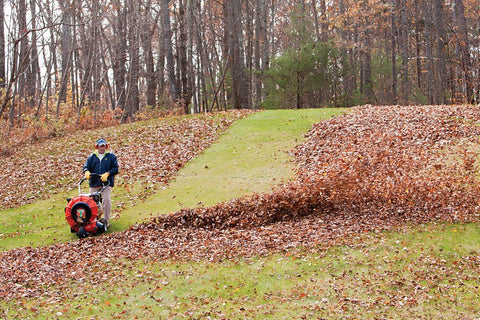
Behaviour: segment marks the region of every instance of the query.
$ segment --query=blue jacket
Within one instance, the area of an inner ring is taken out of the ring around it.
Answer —
[[[87,159],[85,164],[83,168],[83,172],[89,171],[100,175],[108,171],[110,174],[108,178],[109,184],[112,188],[114,185],[114,180],[115,176],[118,172],[118,166],[117,157],[112,153],[108,151],[105,151],[105,154],[101,161],[97,150],[90,155]],[[101,180],[97,177],[90,177],[89,182],[90,187],[102,186]]]

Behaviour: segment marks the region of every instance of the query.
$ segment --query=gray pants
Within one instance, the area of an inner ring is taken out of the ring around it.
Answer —
[[[107,222],[107,224],[109,224],[111,212],[111,199],[112,187],[108,186],[102,193],[104,217]],[[89,190],[90,193],[98,192],[103,187],[90,187]]]

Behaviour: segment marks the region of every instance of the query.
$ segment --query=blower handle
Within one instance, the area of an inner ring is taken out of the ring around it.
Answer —
[[[101,190],[97,193],[102,193],[110,184],[110,183],[107,179],[107,182],[105,182],[101,181],[103,186]],[[81,194],[81,184],[86,180],[88,180],[84,177],[79,181],[78,186],[79,194]],[[93,177],[99,178],[102,176],[99,174],[95,173],[91,173],[90,176]]]

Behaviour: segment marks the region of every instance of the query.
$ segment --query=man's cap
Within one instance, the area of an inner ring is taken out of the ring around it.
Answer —
[[[96,146],[107,145],[107,141],[105,139],[101,138],[96,141]]]

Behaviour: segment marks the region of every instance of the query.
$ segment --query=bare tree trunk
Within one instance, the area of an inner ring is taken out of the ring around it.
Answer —
[[[157,99],[160,103],[162,101],[165,94],[165,53],[166,55],[165,46],[165,42],[163,38],[163,28],[160,28],[160,38],[158,42],[158,52],[156,72],[157,95]]]
[[[202,36],[206,46],[205,51],[206,64],[205,69],[210,80],[212,100],[209,106],[207,104],[207,111],[212,111],[215,107],[219,110],[226,109],[226,94],[219,94],[224,87],[224,82],[228,66],[228,54],[226,51],[226,38],[219,40],[216,34],[209,41],[205,30]],[[208,25],[211,30],[215,30],[215,24],[211,15],[208,20]],[[206,11],[212,12],[213,8],[215,5],[209,2]],[[220,42],[222,47],[221,55],[217,49],[217,42]],[[218,4],[219,6],[224,4]],[[204,15],[206,18],[207,14]]]
[[[245,71],[247,82],[249,88],[254,88],[252,83],[253,75],[254,69],[253,71],[254,39],[254,31],[253,20],[249,17],[254,17],[253,9],[251,5],[250,6],[251,1],[245,1],[246,6],[245,10],[247,19],[243,20],[245,21],[245,55],[244,53],[245,61]],[[253,99],[251,91],[243,93],[248,96],[248,105],[253,105],[252,99]],[[243,29],[241,32],[243,33]]]
[[[111,82],[108,69],[109,69],[106,59],[107,54],[110,52],[110,56],[114,56],[111,54],[112,52],[111,47],[108,41],[103,34],[105,33],[103,28],[101,28],[102,38],[102,46],[105,46],[105,51],[101,51],[101,57],[103,68],[104,68],[103,73],[102,81],[104,82],[108,91],[108,99],[110,103],[110,110],[114,110],[115,108],[115,103],[114,90],[112,85]]]
[[[28,88],[31,81],[30,60],[29,53],[30,55],[30,50],[28,42],[28,37],[24,35],[27,33],[27,27],[26,18],[27,10],[25,0],[19,0],[18,14],[19,26],[19,38],[21,38],[20,45],[20,58],[18,62],[19,64],[17,68],[19,74],[18,85],[18,93],[21,99],[23,96],[25,103],[24,107],[30,104],[31,97],[30,97]],[[19,100],[18,109],[18,118],[20,118],[23,112],[22,109],[22,104]]]
[[[170,0],[160,0],[161,10],[161,18],[163,33],[163,39],[165,47],[167,74],[169,82],[170,90],[170,95],[173,102],[176,103],[179,98],[179,94],[177,82],[175,75],[175,67],[173,54],[172,33],[170,21],[169,7],[168,7]]]
[[[243,45],[241,13],[242,13],[240,2],[235,0],[226,0],[224,3],[224,7],[225,25],[224,29],[226,33],[227,47],[230,58],[230,68],[232,80],[232,102],[233,108],[240,109],[249,108],[248,99],[248,95],[249,89],[246,74]]]
[[[402,24],[400,41],[401,45],[402,63],[402,99],[403,103],[408,103],[409,99],[410,88],[409,83],[409,70],[408,66],[409,62],[408,47],[408,33],[410,29],[406,15],[406,0],[400,0],[401,24]]]
[[[50,86],[51,82],[52,68],[52,64],[54,55],[50,53],[49,58],[44,50],[43,53],[43,65],[45,66],[46,76],[47,77],[44,82],[44,86],[39,93],[39,98],[37,102],[37,109],[35,115],[37,117],[39,117],[44,98],[45,96],[45,118],[48,119],[49,111]],[[42,48],[48,47],[42,39]]]
[[[422,90],[422,72],[421,51],[421,43],[422,43],[420,39],[421,19],[416,19],[415,24],[415,28],[416,60],[416,64],[417,84],[418,90]],[[415,1],[415,11],[419,17],[423,16],[422,10],[420,8],[417,1]]]
[[[187,31],[187,26],[188,22],[186,18],[187,1],[183,0],[180,0],[178,9],[179,13],[178,21],[179,33],[178,58],[179,67],[180,91],[180,98],[179,102],[183,107],[184,113],[188,114],[189,110],[189,106],[191,99],[191,92],[189,84],[188,73],[187,45],[188,38]]]
[[[6,58],[5,51],[5,42],[4,25],[5,21],[4,8],[4,0],[0,0],[0,88],[5,88],[6,84],[6,79],[5,58]]]
[[[71,15],[71,11],[70,4],[68,0],[59,0],[63,16],[62,33],[62,38],[61,55],[62,59],[61,66],[61,81],[59,89],[58,99],[58,103],[62,103],[66,102],[68,80],[73,60],[73,47],[71,27],[72,22]],[[58,110],[58,104],[57,105]]]
[[[350,105],[351,98],[354,90],[357,84],[354,60],[354,49],[342,46],[340,49],[340,53],[342,61],[342,68],[346,76],[343,85],[344,95],[345,97],[342,105],[346,106]],[[340,39],[344,42],[351,41],[352,36],[351,31],[346,30],[345,25],[348,23],[344,21],[340,26],[338,31],[340,34]],[[343,17],[347,9],[345,4],[343,0],[339,0],[339,14]]]
[[[75,104],[77,111],[77,123],[80,119],[81,113],[86,98],[91,97],[91,88],[90,86],[94,61],[95,43],[95,28],[91,25],[85,26],[86,22],[79,20],[79,24],[78,29],[75,25],[74,34],[78,34],[81,51],[75,45],[74,56],[74,67],[72,71],[72,100],[74,101],[78,99]],[[76,15],[72,15],[74,20],[82,19]],[[97,4],[96,0],[93,0],[93,5]],[[76,81],[77,76],[79,77],[80,81]],[[74,41],[75,43],[77,38],[76,36]],[[80,94],[77,93],[79,89]]]
[[[194,60],[193,56],[195,37],[195,10],[197,6],[197,0],[188,0],[187,3],[187,26],[188,32],[187,55],[188,84],[191,98],[192,109],[195,114],[198,110],[198,105],[200,100],[198,96],[198,84],[198,76],[197,74],[201,68],[201,67],[195,70],[194,67]]]
[[[197,112],[203,111],[207,111],[208,105],[208,96],[206,82],[207,84],[207,76],[209,68],[209,59],[207,59],[206,45],[203,31],[206,29],[200,27],[200,21],[202,21],[203,13],[201,8],[200,1],[195,1],[194,13],[192,18],[194,22],[193,30],[191,31],[195,33],[196,46],[197,48],[197,53],[199,56],[198,78],[199,86],[200,90],[197,91],[199,95],[199,109]],[[212,83],[212,87],[214,87],[214,83]]]
[[[473,103],[476,99],[473,90],[473,86],[471,72],[470,44],[468,36],[468,32],[466,18],[465,19],[463,0],[453,0],[454,18],[454,23],[456,27],[457,40],[457,44],[459,55],[459,61],[463,75],[464,85],[464,90],[465,100],[469,103]]]
[[[434,28],[436,32],[436,54],[437,58],[436,77],[436,98],[437,102],[444,105],[447,101],[445,87],[446,89],[445,79],[446,75],[445,68],[446,63],[444,49],[445,51],[445,42],[447,38],[444,27],[443,0],[435,0],[434,5]]]
[[[324,43],[328,41],[328,25],[327,16],[328,18],[326,7],[326,1],[324,0],[320,0],[320,10],[321,24],[320,41]]]
[[[92,77],[91,82],[91,100],[93,103],[95,114],[95,120],[97,115],[99,105],[101,101],[101,94],[103,82],[102,69],[102,57],[103,49],[101,45],[101,18],[98,13],[99,11],[98,9],[94,9],[93,16],[92,25],[93,49],[94,47],[93,60],[92,65],[93,69],[91,73]],[[95,2],[96,6],[100,3]]]
[[[145,59],[145,76],[147,84],[146,97],[146,104],[150,106],[156,106],[156,95],[157,85],[156,80],[155,65],[153,56],[152,43],[152,36],[156,28],[156,18],[152,20],[151,4],[151,0],[148,0],[145,6],[145,11],[144,15],[145,17],[142,21],[142,29],[141,36]]]
[[[128,5],[128,16],[129,18],[127,26],[128,32],[128,36],[130,64],[127,80],[127,103],[126,108],[122,116],[122,124],[133,118],[133,116],[139,109],[139,91],[138,86],[140,65],[139,56],[139,39],[138,12],[138,3],[129,0]]]
[[[54,75],[53,83],[56,90],[56,85],[60,82],[59,78],[59,74],[57,58],[57,48],[56,44],[57,40],[56,34],[54,28],[49,28],[50,40],[48,44],[48,50],[50,53],[51,68],[53,69],[49,72],[46,86],[46,90],[47,96],[45,102],[45,114],[47,118],[49,114],[49,108],[51,92],[51,86],[52,84],[51,79],[51,75]],[[43,9],[45,10],[47,22],[51,25],[53,25],[53,15],[51,7],[47,4]],[[59,110],[57,110],[56,117],[57,121],[59,118]],[[42,11],[42,7],[40,7],[40,11]]]
[[[426,3],[425,18],[425,48],[426,54],[427,88],[426,86],[428,101],[429,104],[434,104],[434,88],[433,65],[433,55],[432,40],[433,28],[431,16],[431,9],[428,3]]]
[[[396,1],[392,0],[391,5],[392,5],[391,24],[391,48],[392,70],[392,103],[395,104],[397,103],[397,74],[396,63],[397,65],[396,58],[397,53],[396,42],[397,35],[396,20]]]
[[[254,88],[253,95],[253,106],[256,107],[260,104],[263,98],[263,94],[262,90],[263,86],[263,82],[262,80],[265,69],[265,63],[264,59],[266,54],[265,55],[265,51],[268,47],[267,28],[267,16],[266,9],[267,11],[265,0],[256,0],[255,13],[255,35],[254,58],[254,66],[257,72],[252,75],[253,79]]]
[[[320,22],[319,24],[320,19],[316,5],[317,1],[313,0],[310,2],[312,8],[313,18],[315,29],[315,36],[318,41],[320,41],[321,37]],[[325,2],[322,0],[321,0],[321,2]]]
[[[100,98],[98,93],[101,88],[100,69],[101,60],[99,54],[99,36],[100,20],[98,16],[98,0],[94,0],[92,4],[92,16],[91,23],[88,27],[88,37],[87,35],[87,31],[82,27],[80,34],[82,35],[83,49],[83,57],[81,57],[83,66],[83,74],[81,78],[81,84],[79,100],[77,107],[77,120],[80,118],[81,110],[84,106],[86,100],[90,101],[90,104],[93,104],[94,112],[94,121],[96,121],[97,111],[96,105]],[[80,61],[80,53],[77,53],[79,56]],[[82,26],[83,23],[79,24]]]
[[[10,102],[9,125],[12,126],[14,125],[15,108],[15,102],[14,100],[17,93],[16,86],[12,93],[13,86],[18,81],[20,74],[18,69],[22,64],[18,60],[20,59],[19,48],[18,50],[19,45],[28,35],[30,31],[24,29],[24,32],[20,33],[22,35],[17,39],[13,40],[12,59],[11,70],[9,80],[7,83],[7,86],[5,90],[5,96],[2,103],[0,107],[0,117]]]
[[[364,25],[363,36],[362,61],[362,65],[361,69],[363,88],[363,92],[365,95],[368,103],[374,103],[373,93],[372,78],[372,71],[371,52],[372,44],[370,30],[370,25],[368,21],[364,18]],[[368,9],[367,7],[368,1],[363,1],[363,9],[365,15]]]
[[[28,88],[29,104],[31,108],[33,108],[39,92],[41,87],[41,80],[39,60],[37,46],[36,22],[36,0],[30,0],[30,6],[31,14],[34,18],[32,20],[31,44],[31,57],[30,59],[31,63],[31,67],[28,84]]]
[[[10,77],[6,91],[6,96],[3,102],[2,106],[0,110],[0,115],[2,114],[6,107],[10,99],[12,99],[12,92],[11,94],[13,84],[17,81],[17,76],[18,54],[18,46],[19,40],[14,42],[12,56],[13,56],[12,63],[12,68],[11,72]],[[10,104],[9,119],[9,125],[12,127],[14,124],[14,118],[15,106],[13,102]]]
[[[77,47],[78,37],[73,35],[72,50],[73,50],[72,55],[73,62],[72,62],[70,70],[71,104],[72,108],[80,109],[80,95],[79,90],[82,85],[81,81],[84,79],[79,80],[79,76],[81,79],[81,71],[85,70],[84,61],[84,57],[80,53],[80,49],[78,45]],[[82,34],[76,24],[77,24],[79,17],[76,8],[72,6],[72,34],[75,35],[78,33]],[[89,56],[86,53],[85,56]]]
[[[127,13],[120,0],[116,0],[115,4],[116,10],[116,18],[114,28],[116,32],[116,36],[114,39],[113,75],[116,99],[116,103],[115,110],[117,107],[124,111],[126,107],[126,78],[127,74],[126,70],[127,52],[127,38],[126,34],[127,22]]]

